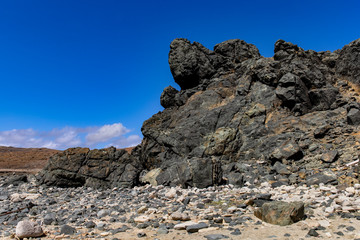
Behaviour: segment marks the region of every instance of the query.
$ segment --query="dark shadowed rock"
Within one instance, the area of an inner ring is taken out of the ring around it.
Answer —
[[[97,188],[105,188],[113,186],[130,187],[134,186],[138,180],[138,175],[141,170],[141,166],[136,158],[130,155],[124,150],[117,150],[113,147],[99,150],[98,149],[90,150],[87,148],[71,148],[66,150],[51,157],[46,167],[38,174],[37,178],[41,184],[52,185],[63,187],[68,187],[87,186]]]
[[[358,84],[360,84],[360,39],[357,39],[349,44],[344,46],[341,51],[340,50],[339,56],[336,62],[336,72],[342,76],[346,77],[348,79],[352,82]]]
[[[194,87],[198,85],[201,80],[210,78],[215,72],[215,69],[209,56],[210,51],[198,43],[192,43],[185,39],[176,39],[171,43],[170,48],[169,59],[170,69],[174,78],[175,82],[178,83],[181,89],[186,89]]]
[[[304,216],[304,202],[290,202],[290,203],[279,201],[274,201],[272,202],[264,203],[261,208],[257,208],[254,213],[256,217],[257,217],[264,221],[269,223],[283,226],[292,224],[301,220],[303,220]]]
[[[198,232],[199,230],[204,228],[208,228],[208,225],[206,223],[202,222],[200,222],[200,223],[192,225],[187,226],[186,229],[187,232],[190,233]]]
[[[336,175],[330,172],[325,172],[321,173],[317,173],[308,177],[306,180],[306,184],[309,186],[314,185],[319,185],[320,183],[329,184],[337,184],[337,179]]]
[[[176,106],[176,102],[175,98],[177,93],[178,93],[178,90],[170,86],[169,86],[165,88],[160,97],[160,101],[161,105],[165,108],[170,108],[168,107]]]
[[[360,123],[360,110],[358,108],[352,107],[350,108],[349,109],[347,115],[347,122],[352,125],[359,125]]]
[[[231,59],[231,61],[238,63],[248,59],[255,58],[255,59],[260,58],[260,54],[258,49],[257,49],[255,45],[246,43],[245,41],[237,39],[232,39],[234,40],[229,40],[214,46],[214,52]]]

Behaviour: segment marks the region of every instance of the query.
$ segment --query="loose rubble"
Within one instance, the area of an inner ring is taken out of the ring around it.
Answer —
[[[360,239],[360,183],[348,187],[341,185],[328,185],[322,184],[309,186],[305,185],[284,185],[274,188],[267,181],[256,186],[248,184],[240,188],[231,185],[215,186],[201,189],[195,188],[165,187],[161,185],[157,186],[146,185],[132,188],[117,188],[101,190],[84,187],[70,188],[46,187],[37,185],[33,177],[29,176],[29,182],[25,182],[17,186],[11,185],[0,187],[0,239],[11,239],[17,235],[22,238],[26,235],[20,235],[17,225],[24,221],[38,225],[46,235],[40,239],[134,239],[142,238],[147,239],[301,239],[315,239],[322,238],[335,239],[339,237],[343,239]],[[305,217],[288,226],[280,226],[267,223],[254,216],[255,211],[269,204],[290,203],[296,201],[304,208]],[[22,198],[20,202],[14,195],[28,196],[36,194],[36,198]],[[0,176],[0,185],[5,182],[6,176]],[[31,206],[20,211],[15,212],[25,206]]]

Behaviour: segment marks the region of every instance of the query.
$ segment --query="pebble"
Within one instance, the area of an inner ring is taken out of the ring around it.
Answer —
[[[68,225],[63,225],[61,228],[60,233],[62,234],[69,235],[73,235],[76,231],[76,229],[75,228]]]
[[[208,235],[203,236],[208,240],[217,240],[229,238],[228,236],[221,234],[212,234]]]
[[[192,225],[187,226],[186,229],[187,232],[190,233],[198,232],[201,229],[207,228],[209,226],[206,223],[202,222],[200,222],[200,223]]]

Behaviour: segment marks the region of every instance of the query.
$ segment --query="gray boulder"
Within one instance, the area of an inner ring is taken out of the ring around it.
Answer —
[[[44,233],[41,227],[38,223],[26,220],[18,222],[18,223],[16,227],[16,236],[21,239],[23,238],[38,237],[39,237],[45,234]]]
[[[290,202],[290,203],[279,201],[268,202],[263,204],[260,208],[258,208],[254,211],[254,215],[260,219],[268,223],[283,226],[289,225],[297,222],[304,219],[304,202]]]

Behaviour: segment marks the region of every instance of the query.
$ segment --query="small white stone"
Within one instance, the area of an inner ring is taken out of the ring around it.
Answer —
[[[354,188],[356,189],[360,189],[360,184],[356,183],[358,184],[354,184]]]
[[[149,221],[150,218],[148,216],[142,215],[140,216],[139,216],[135,218],[134,219],[135,222],[144,223],[144,222]]]
[[[165,197],[169,198],[170,199],[175,198],[176,194],[176,191],[178,191],[174,188],[172,188],[165,193]]]
[[[325,212],[328,213],[333,213],[335,209],[333,208],[335,207],[327,207],[326,209],[325,207]]]
[[[357,210],[357,208],[352,206],[343,206],[342,209],[344,212],[353,212]]]
[[[348,187],[344,190],[347,192],[353,194],[355,194],[355,188],[353,187]]]
[[[233,213],[237,211],[237,207],[235,206],[231,206],[233,207],[230,207],[226,210],[230,213]]]
[[[326,228],[330,226],[330,222],[326,220],[319,220],[318,222],[321,226]]]

